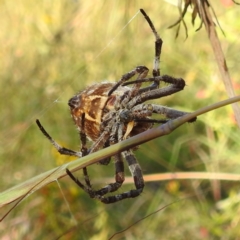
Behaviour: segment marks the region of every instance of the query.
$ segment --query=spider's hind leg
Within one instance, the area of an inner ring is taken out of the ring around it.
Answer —
[[[126,192],[112,196],[102,197],[101,201],[106,204],[117,202],[124,199],[129,198],[134,198],[140,195],[143,190],[144,186],[144,181],[141,168],[137,161],[137,160],[131,151],[132,150],[128,150],[123,152],[122,153],[127,162],[129,166],[130,171],[134,180],[135,185],[136,189],[130,190]]]
[[[86,186],[81,183],[67,168],[66,171],[70,178],[81,188],[87,193],[88,193],[91,198],[95,198],[106,204],[115,202],[121,200],[121,199],[117,197],[119,195],[106,197],[104,195],[108,193],[113,192],[119,189],[124,181],[125,177],[124,176],[124,166],[122,158],[121,153],[118,154],[114,156],[115,160],[115,166],[116,170],[115,175],[115,182],[107,185],[99,190],[93,190],[90,184],[90,181]],[[83,171],[87,169],[85,168],[84,167]]]
[[[127,81],[137,74],[139,74],[137,78],[137,79],[141,79],[146,77],[148,73],[149,69],[147,67],[143,66],[137,66],[136,68],[129,72],[123,75],[120,80],[116,83],[108,93],[108,97],[109,96],[121,85],[125,82]]]
[[[119,154],[114,155],[115,163],[115,182],[113,183],[111,183],[100,189],[101,190],[94,191],[95,197],[104,203],[111,203],[116,201],[110,201],[111,197],[104,197],[105,194],[112,192],[114,192],[120,188],[125,179],[124,172],[124,164],[123,162],[121,153],[117,153]]]

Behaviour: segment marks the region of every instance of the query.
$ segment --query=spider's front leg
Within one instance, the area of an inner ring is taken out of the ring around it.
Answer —
[[[124,86],[129,84],[141,82],[158,81],[162,81],[169,84],[168,86],[151,90],[149,91],[142,91],[128,103],[127,108],[130,109],[137,105],[149,100],[157,99],[166,96],[168,96],[184,89],[185,85],[185,81],[181,78],[176,78],[166,75],[162,75],[164,76],[160,76],[151,78],[142,79],[133,81],[126,84],[124,84]]]
[[[189,114],[189,112],[186,112],[182,111],[167,107],[159,105],[153,104],[151,104],[152,108],[152,113],[155,113],[163,115],[168,119],[175,119],[179,117],[181,117],[187,114]],[[192,122],[196,121],[196,117],[192,119],[187,122]]]
[[[126,116],[128,117],[127,121],[131,121],[133,120],[137,122],[141,122],[142,120],[146,122],[151,122],[150,119],[149,119],[145,117],[150,117],[154,113],[164,116],[164,119],[166,120],[158,120],[152,119],[151,118],[152,122],[159,123],[163,123],[168,121],[172,119],[177,119],[175,118],[181,117],[187,114],[189,114],[189,112],[186,112],[167,107],[161,105],[153,104],[141,104],[136,106],[132,109],[128,111],[131,113],[126,112],[124,116],[123,114],[122,118]],[[196,120],[196,118],[192,119],[187,122],[192,122]]]
[[[160,73],[160,69],[159,67],[160,63],[160,59],[162,47],[163,42],[158,33],[154,25],[149,17],[143,9],[140,9],[140,11],[143,15],[148,23],[155,37],[155,51],[154,64],[152,73],[153,77],[156,77],[161,75]],[[159,86],[159,81],[154,81],[154,83],[150,86],[140,90],[143,91],[141,92],[147,91],[158,88]]]
[[[172,119],[188,114],[188,112],[184,112],[165,107],[163,106],[151,104],[153,109],[148,109],[147,105],[143,104],[144,105],[141,104],[149,100],[156,99],[173,94],[184,89],[185,85],[185,81],[181,78],[176,78],[166,75],[162,75],[164,76],[153,77],[155,78],[136,79],[138,80],[128,82],[123,84],[123,86],[125,86],[129,84],[134,84],[152,81],[161,81],[170,84],[168,86],[151,90],[147,91],[141,91],[146,89],[140,89],[140,94],[136,95],[133,99],[129,101],[126,107],[127,109],[131,109],[131,112],[137,111],[144,112],[141,108],[145,107],[145,108],[149,112],[144,116],[151,116],[151,110],[153,114],[154,113],[162,114],[166,115],[167,118]],[[196,118],[193,118],[188,122],[192,122],[196,120]],[[125,115],[127,116],[126,112]]]
[[[127,123],[133,121],[136,123],[146,123],[143,125],[145,128],[145,130],[151,128],[153,128],[152,127],[154,123],[163,124],[169,121],[169,120],[184,116],[185,115],[189,113],[177,110],[163,106],[154,104],[140,104],[130,109],[125,109],[120,113],[119,117],[122,122]],[[151,117],[153,113],[155,113],[163,116],[163,119],[154,119],[148,117]],[[194,118],[190,120],[187,122],[192,122],[196,121],[196,118]],[[144,131],[144,129],[140,129],[139,133],[143,131]]]
[[[121,85],[125,82],[127,81],[137,74],[139,74],[137,78],[138,79],[142,79],[146,77],[148,73],[149,69],[147,67],[143,66],[137,66],[136,68],[129,72],[123,75],[120,80],[116,83],[108,93],[108,97],[109,96]]]

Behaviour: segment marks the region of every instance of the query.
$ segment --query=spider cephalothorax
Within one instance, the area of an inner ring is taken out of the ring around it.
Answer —
[[[147,100],[157,99],[172,94],[181,90],[185,87],[185,81],[180,78],[176,78],[166,75],[160,76],[159,65],[162,41],[155,29],[154,25],[144,11],[140,10],[145,17],[155,36],[155,58],[153,72],[153,77],[147,78],[149,70],[144,66],[138,66],[131,71],[123,75],[120,80],[115,83],[106,82],[93,85],[82,91],[71,98],[68,102],[73,120],[78,128],[80,134],[81,146],[81,151],[75,151],[62,147],[56,142],[51,137],[42,126],[38,120],[37,121],[39,128],[61,154],[70,155],[81,157],[121,141],[125,139],[152,128],[154,123],[160,124],[187,114],[187,113],[159,105],[153,104],[145,104]],[[144,183],[141,168],[131,150],[129,149],[114,155],[115,163],[115,182],[107,185],[99,190],[93,190],[88,176],[86,167],[83,169],[86,186],[76,179],[70,171],[66,169],[68,175],[85,191],[93,198],[98,199],[104,203],[112,203],[124,199],[137,197],[143,191]],[[127,161],[129,168],[134,180],[135,185],[135,189],[122,193],[111,196],[105,195],[119,189],[124,181],[124,169],[123,158]],[[158,114],[162,115],[162,119],[151,119],[152,114]],[[100,160],[99,164],[109,164],[110,158]],[[86,147],[88,137],[93,143],[90,149]],[[153,82],[147,87],[141,88],[143,82]],[[159,88],[161,82],[167,83],[167,86]],[[135,80],[129,81],[135,76]],[[133,85],[130,87],[125,85]]]

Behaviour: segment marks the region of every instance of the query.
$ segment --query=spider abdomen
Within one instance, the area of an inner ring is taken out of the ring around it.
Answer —
[[[120,86],[112,95],[108,96],[109,91],[111,90],[115,83],[109,83],[105,82],[105,83],[94,84],[83,91],[74,96],[69,100],[68,105],[69,105],[72,117],[79,130],[85,132],[88,138],[89,138],[93,141],[97,140],[101,132],[100,128],[102,121],[103,116],[115,108],[116,99],[130,89],[129,87],[124,87]]]

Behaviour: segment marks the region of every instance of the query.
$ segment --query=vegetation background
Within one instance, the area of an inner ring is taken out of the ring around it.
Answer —
[[[0,169],[1,175],[0,192],[50,169],[74,159],[59,155],[38,129],[34,119],[39,118],[46,129],[58,142],[67,147],[78,150],[79,146],[78,134],[70,116],[67,104],[68,99],[80,90],[91,84],[106,80],[115,81],[138,65],[147,65],[151,70],[154,54],[154,37],[144,17],[139,13],[128,25],[129,20],[142,8],[148,13],[164,42],[161,58],[161,73],[186,79],[187,86],[184,91],[154,102],[178,109],[190,111],[227,98],[205,29],[195,32],[200,23],[199,19],[192,28],[190,12],[186,17],[188,28],[188,39],[182,27],[179,38],[175,39],[176,29],[166,29],[179,18],[178,8],[166,1],[127,0],[103,1],[66,1],[35,1],[23,0],[18,2],[10,0],[0,3],[1,20],[0,42],[1,46],[0,55],[0,98],[1,117],[0,122]],[[0,239],[80,239],[108,239],[115,233],[124,229],[145,216],[169,204],[166,208],[142,221],[112,239],[203,239],[239,239],[240,207],[239,183],[222,180],[203,180],[191,179],[147,182],[143,193],[140,197],[123,201],[112,205],[105,205],[90,198],[67,177],[65,177],[31,194],[0,223]],[[145,175],[153,173],[178,172],[211,172],[240,173],[240,134],[234,118],[231,106],[211,112],[199,117],[196,123],[186,124],[171,134],[143,145],[135,152]],[[239,51],[240,7],[227,0],[218,1],[211,1],[225,35],[217,28],[232,78],[235,90],[239,95],[240,89],[239,70],[240,58]],[[108,167],[97,165],[89,166],[90,176],[96,186],[106,185],[105,178],[114,176],[114,167],[111,163]],[[133,183],[123,186],[118,192],[133,188]],[[8,206],[1,208],[1,216],[5,215]],[[82,174],[80,170],[76,175],[81,178]]]

